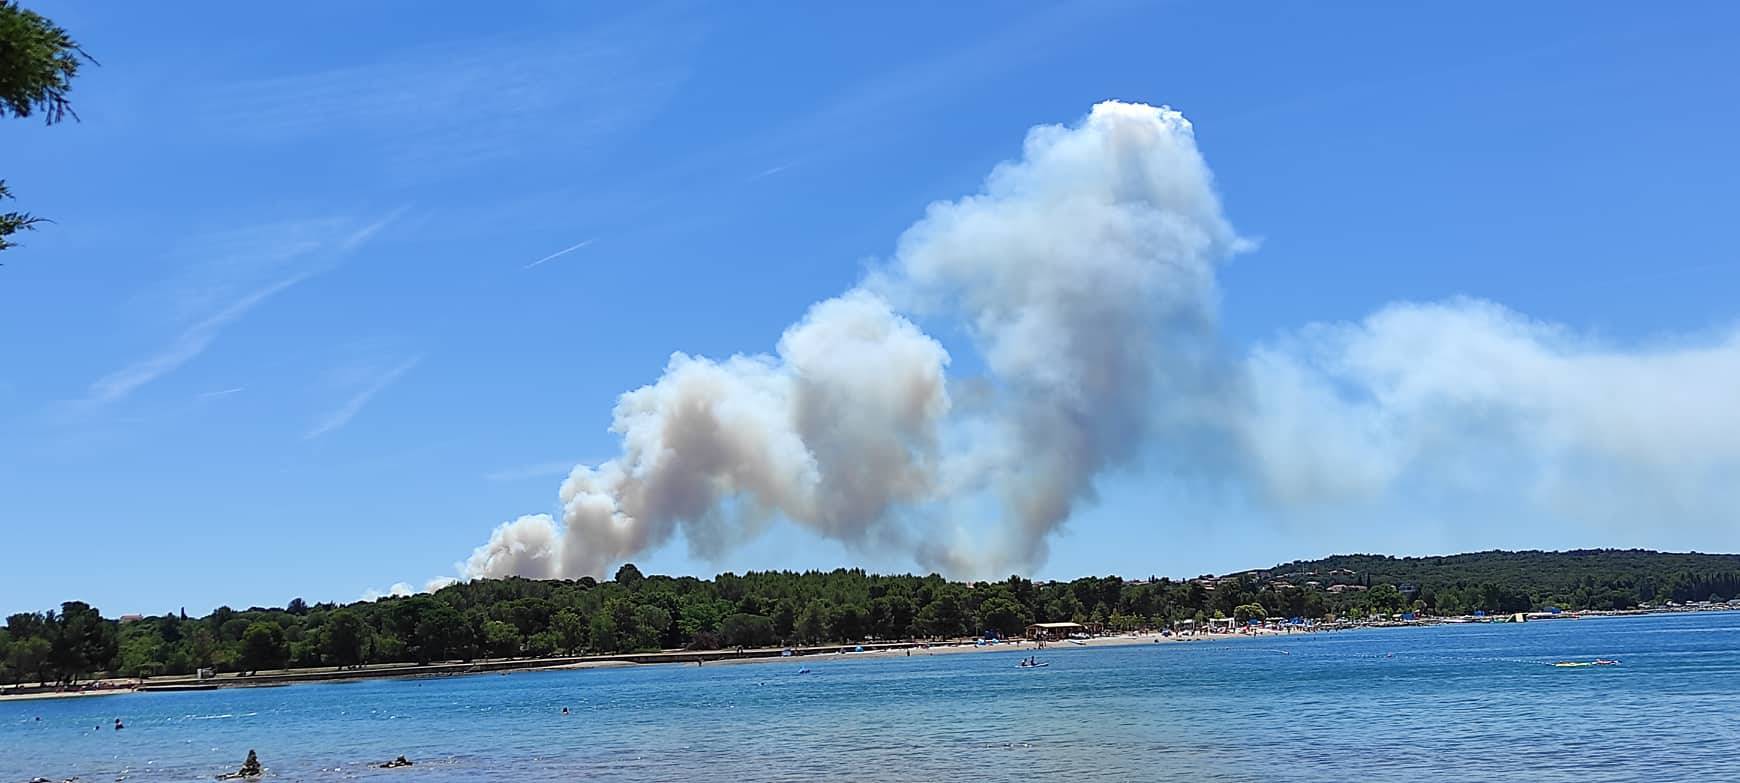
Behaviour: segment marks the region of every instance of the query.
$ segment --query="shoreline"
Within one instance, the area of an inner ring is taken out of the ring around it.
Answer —
[[[705,660],[702,666],[725,665],[743,665],[801,661],[907,657],[908,650],[912,656],[953,655],[959,654],[1051,650],[1066,650],[1082,648],[1221,641],[1270,635],[1286,635],[1274,632],[1260,634],[1245,634],[1205,633],[1188,637],[1163,637],[1157,633],[1128,634],[1095,637],[1075,641],[1079,644],[1066,641],[1041,643],[1023,639],[980,645],[970,642],[955,641],[938,643],[901,643],[870,648],[867,644],[862,652],[844,650],[857,645],[834,646],[791,656],[735,656],[726,651],[727,657]],[[591,668],[582,664],[553,666],[521,671],[550,671]]]
[[[107,696],[135,693],[203,691],[233,688],[284,687],[298,684],[482,675],[677,664],[732,665],[824,657],[879,658],[962,653],[1206,642],[1367,629],[1445,625],[1483,624],[1491,620],[1460,617],[1320,625],[1309,631],[1291,632],[1265,628],[1229,633],[1201,632],[1187,636],[1133,633],[1041,643],[1022,639],[981,645],[965,640],[932,643],[908,641],[797,647],[746,648],[742,650],[667,651],[605,655],[419,664],[379,664],[347,669],[299,669],[274,671],[245,677],[231,673],[203,681],[189,676],[143,680],[120,678],[97,680],[98,686],[77,690],[33,690],[26,692],[0,692],[0,702]],[[1688,614],[1725,610],[1707,609],[1594,611],[1534,618],[1539,621]]]
[[[26,693],[0,693],[0,702],[11,701],[22,701],[110,696],[128,694],[137,692],[137,686],[117,686],[99,689],[74,691],[42,691]]]
[[[206,680],[184,677],[149,680],[100,680],[107,685],[83,690],[47,690],[22,693],[0,693],[0,702],[105,696],[135,693],[206,691],[235,688],[284,687],[300,684],[485,675],[683,664],[732,665],[825,658],[902,657],[908,654],[928,655],[1023,650],[1058,649],[1210,641],[1247,637],[1251,634],[1204,633],[1191,636],[1162,637],[1157,633],[1092,637],[1081,640],[1040,643],[1023,639],[983,645],[961,640],[940,643],[894,642],[802,647],[747,648],[743,650],[671,651],[610,655],[427,664],[389,664],[355,669],[285,670],[244,677],[231,673]]]

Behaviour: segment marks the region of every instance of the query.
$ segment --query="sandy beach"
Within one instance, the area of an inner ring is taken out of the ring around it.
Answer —
[[[760,655],[737,657],[731,650],[705,651],[692,654],[683,663],[694,665],[694,655],[702,656],[702,666],[816,662],[834,659],[890,658],[1022,651],[1036,653],[1094,647],[1109,647],[1154,644],[1178,644],[1246,639],[1286,634],[1270,630],[1246,633],[1205,633],[1166,636],[1156,633],[1125,634],[1070,640],[1040,642],[1020,639],[983,644],[966,641],[930,643],[908,643],[854,651],[855,644],[824,648],[809,648],[803,653],[790,656]],[[522,669],[516,671],[543,671],[594,668],[605,666],[667,665],[674,662],[657,663],[607,662],[584,661]]]
[[[101,680],[102,687],[82,687],[74,690],[49,690],[18,693],[0,692],[0,701],[9,701],[107,696],[134,692],[138,684],[137,680]]]
[[[983,644],[967,641],[928,643],[885,643],[853,645],[795,648],[792,656],[781,655],[783,648],[760,648],[749,650],[664,651],[651,653],[556,659],[521,659],[423,666],[397,665],[341,670],[289,670],[263,673],[248,677],[229,675],[199,682],[190,678],[163,678],[147,681],[125,679],[101,680],[101,687],[82,686],[76,690],[35,690],[19,693],[0,693],[1,701],[89,697],[139,692],[247,687],[280,687],[288,684],[394,678],[419,678],[449,676],[505,675],[520,672],[629,667],[651,665],[694,665],[698,660],[702,666],[822,660],[835,657],[884,658],[994,652],[1056,650],[1146,644],[1174,644],[1250,638],[1251,634],[1203,633],[1185,636],[1142,633],[1042,642],[1017,639]]]
[[[828,659],[832,657],[877,658],[1019,651],[1038,652],[1048,650],[1064,650],[1082,647],[1104,647],[1149,644],[1169,644],[1214,641],[1251,637],[1239,634],[1204,633],[1193,636],[1163,636],[1157,633],[1092,637],[1085,639],[1040,642],[1017,639],[981,645],[970,642],[950,642],[866,650],[862,652],[813,652],[802,656],[762,658],[726,658],[715,661],[707,661],[705,665],[722,664],[745,664],[783,661]]]

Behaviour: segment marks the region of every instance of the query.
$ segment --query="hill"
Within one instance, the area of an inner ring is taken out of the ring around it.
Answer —
[[[1412,586],[1431,608],[1443,614],[1480,608],[1517,610],[1553,606],[1572,609],[1627,609],[1640,604],[1730,599],[1740,595],[1740,554],[1671,553],[1637,549],[1587,549],[1564,551],[1487,551],[1434,557],[1400,557],[1366,554],[1337,555],[1316,560],[1302,560],[1242,573],[1257,580],[1281,580],[1301,585],[1317,580],[1326,588],[1337,583],[1365,586],[1387,584]],[[1502,606],[1485,606],[1481,600],[1464,600],[1485,585],[1510,594]],[[1518,601],[1518,597],[1527,597],[1527,607]]]

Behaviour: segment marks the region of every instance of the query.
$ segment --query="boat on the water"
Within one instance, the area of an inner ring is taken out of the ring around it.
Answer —
[[[1580,668],[1600,666],[1612,666],[1617,665],[1621,662],[1615,659],[1598,659],[1591,661],[1565,661],[1555,662],[1550,665],[1560,668]]]

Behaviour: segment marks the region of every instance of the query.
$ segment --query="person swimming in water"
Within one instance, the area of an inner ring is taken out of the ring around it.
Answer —
[[[124,729],[125,727],[121,719],[117,717],[114,722],[114,729],[118,731]]]
[[[257,778],[263,775],[264,769],[257,757],[255,750],[250,749],[244,762],[237,772],[218,775],[216,780],[232,780]]]

